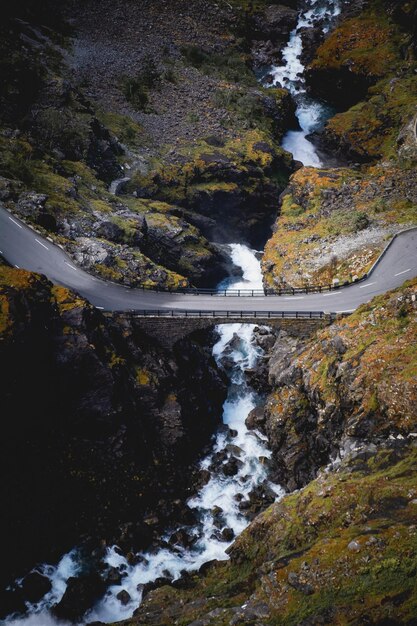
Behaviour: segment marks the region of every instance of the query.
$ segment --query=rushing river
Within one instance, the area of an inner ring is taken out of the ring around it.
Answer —
[[[143,585],[160,577],[177,578],[185,571],[197,570],[202,564],[213,559],[223,560],[228,558],[226,551],[232,541],[231,537],[239,535],[249,523],[238,504],[248,499],[254,488],[264,485],[278,497],[282,494],[279,487],[269,483],[264,460],[271,456],[265,438],[257,431],[249,431],[245,424],[247,416],[260,400],[246,382],[245,370],[254,367],[262,352],[254,339],[253,326],[244,323],[217,326],[218,339],[213,349],[213,354],[219,364],[227,357],[230,382],[228,396],[223,408],[223,422],[226,427],[217,434],[210,454],[201,461],[201,469],[210,471],[210,478],[198,495],[188,501],[188,506],[197,512],[199,520],[195,527],[186,529],[191,539],[189,547],[167,543],[177,528],[170,528],[162,539],[164,547],[153,553],[142,553],[139,565],[130,565],[114,546],[108,550],[105,559],[109,566],[118,568],[123,574],[122,584],[111,587],[104,599],[87,614],[83,623],[95,621],[113,622],[130,617],[141,602]],[[283,147],[293,154],[295,159],[312,166],[320,167],[322,162],[314,146],[306,137],[321,126],[331,111],[323,104],[308,97],[303,76],[304,70],[300,57],[302,50],[301,29],[320,25],[326,32],[339,12],[342,0],[308,0],[306,9],[301,12],[298,23],[283,53],[283,65],[272,68],[274,82],[290,90],[296,102],[300,130],[287,132],[283,141]],[[77,550],[63,557],[57,566],[45,565],[37,569],[52,581],[52,589],[38,605],[28,606],[28,617],[5,620],[14,626],[53,626],[57,623],[47,610],[60,599],[65,591],[68,578],[77,574],[80,568]],[[230,277],[219,285],[219,289],[262,289],[262,277],[259,253],[240,243],[234,243],[229,245],[232,261],[241,271],[241,278]],[[236,458],[238,472],[230,477],[222,472],[214,462],[220,452],[228,460]],[[124,606],[116,597],[123,589],[130,595],[130,601]],[[227,531],[228,540],[222,535],[222,531]]]
[[[341,10],[342,0],[308,0],[306,9],[301,13],[296,27],[292,32],[288,43],[283,52],[283,64],[272,68],[271,72],[273,76],[275,85],[280,85],[288,89],[292,95],[297,105],[296,115],[300,126],[300,130],[290,131],[285,135],[282,145],[285,149],[292,153],[295,159],[307,166],[321,167],[323,163],[314,146],[307,138],[310,133],[319,129],[330,116],[332,111],[325,104],[311,98],[307,95],[304,75],[305,69],[300,58],[302,53],[303,46],[302,39],[302,30],[306,28],[321,27],[324,32],[328,31],[335,18],[339,15]]]

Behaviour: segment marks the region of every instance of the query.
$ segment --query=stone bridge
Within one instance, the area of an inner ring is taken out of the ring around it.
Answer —
[[[333,316],[316,314],[316,317],[308,317],[307,315],[278,317],[267,313],[263,315],[258,312],[252,316],[246,312],[242,317],[236,315],[222,316],[205,316],[200,317],[188,315],[179,319],[177,315],[173,316],[165,315],[140,315],[133,313],[118,313],[117,317],[130,319],[134,325],[162,346],[170,349],[180,340],[196,331],[212,328],[218,324],[247,323],[261,326],[265,325],[277,330],[283,329],[290,335],[302,338],[308,337],[318,330],[331,324],[334,320]]]

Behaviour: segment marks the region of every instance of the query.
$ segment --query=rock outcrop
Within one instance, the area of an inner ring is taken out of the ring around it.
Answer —
[[[144,548],[158,535],[158,529],[184,514],[179,503],[190,486],[190,466],[195,460],[220,422],[226,386],[224,377],[217,369],[208,346],[209,336],[205,333],[182,340],[170,352],[159,347],[128,319],[106,317],[66,289],[52,286],[45,278],[19,270],[2,267],[0,271],[1,313],[1,357],[6,366],[2,388],[3,432],[1,498],[7,505],[7,515],[2,516],[2,535],[7,538],[1,581],[3,615],[20,608],[25,594],[5,594],[4,587],[40,561],[55,560],[74,545],[88,541],[91,549],[98,548],[101,542],[117,543],[127,552]],[[28,581],[33,597],[44,589],[43,581]]]
[[[270,360],[270,385],[274,390],[266,405],[266,429],[283,484],[290,490],[303,486],[316,477],[318,469],[346,455],[360,453],[366,455],[369,446],[372,451],[379,443],[397,439],[403,440],[415,432],[417,424],[415,401],[416,390],[414,342],[417,330],[416,325],[416,281],[412,281],[408,286],[375,299],[368,305],[364,305],[354,314],[333,324],[295,357],[283,360],[280,349]]]
[[[157,170],[144,175],[138,174],[132,178],[131,188],[138,197],[149,197],[183,206],[187,211],[184,215],[209,238],[216,241],[227,242],[236,238],[248,241],[254,246],[259,245],[275,216],[277,209],[277,199],[282,188],[282,184],[292,167],[292,158],[264,133],[257,130],[248,131],[237,140],[215,142],[210,138],[194,147],[191,155],[188,149],[176,155],[175,162],[168,167],[162,163]],[[273,105],[273,94],[264,100],[267,107]],[[280,99],[287,100],[285,95]]]

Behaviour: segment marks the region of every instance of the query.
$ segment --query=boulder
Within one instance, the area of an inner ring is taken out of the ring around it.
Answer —
[[[265,415],[263,406],[260,406],[253,409],[249,414],[245,421],[246,426],[250,430],[257,429],[261,429],[265,423]]]
[[[256,17],[255,24],[255,38],[273,42],[283,42],[287,40],[291,32],[296,26],[298,19],[298,14],[297,10],[291,8],[280,4],[275,4],[267,7],[264,12]]]
[[[21,589],[26,600],[32,603],[35,603],[41,600],[51,589],[52,585],[49,578],[35,571],[29,574],[23,579]]]
[[[92,573],[74,577],[68,578],[66,590],[60,602],[52,608],[52,612],[58,619],[69,620],[75,622],[81,619],[87,610],[91,608],[104,594],[106,590],[106,585],[103,579],[96,573]]]
[[[131,597],[129,593],[125,590],[121,590],[116,596],[117,598],[123,606],[126,606],[131,601]]]
[[[307,28],[307,27],[300,29],[300,32],[302,40],[302,51],[300,59],[303,65],[306,66],[310,64],[314,58],[315,54],[317,50],[324,40],[324,36],[323,29],[319,26],[311,28]]]

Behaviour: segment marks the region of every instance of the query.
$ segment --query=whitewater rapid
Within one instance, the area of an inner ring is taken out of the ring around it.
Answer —
[[[314,146],[306,137],[320,128],[331,115],[331,109],[323,103],[310,98],[306,93],[305,74],[305,68],[301,60],[303,47],[302,38],[302,29],[321,25],[323,32],[327,32],[335,18],[341,13],[341,0],[310,0],[307,9],[300,13],[296,28],[292,31],[289,41],[282,54],[284,64],[272,67],[273,85],[287,88],[293,96],[297,107],[296,112],[300,129],[287,132],[282,143],[282,147],[293,154],[294,159],[301,162],[306,166],[322,167],[323,163]]]
[[[228,244],[230,257],[233,263],[241,271],[242,277],[228,277],[221,282],[217,287],[219,291],[228,290],[263,290],[263,281],[260,260],[262,254],[261,252],[250,248],[244,244],[236,243]]]

